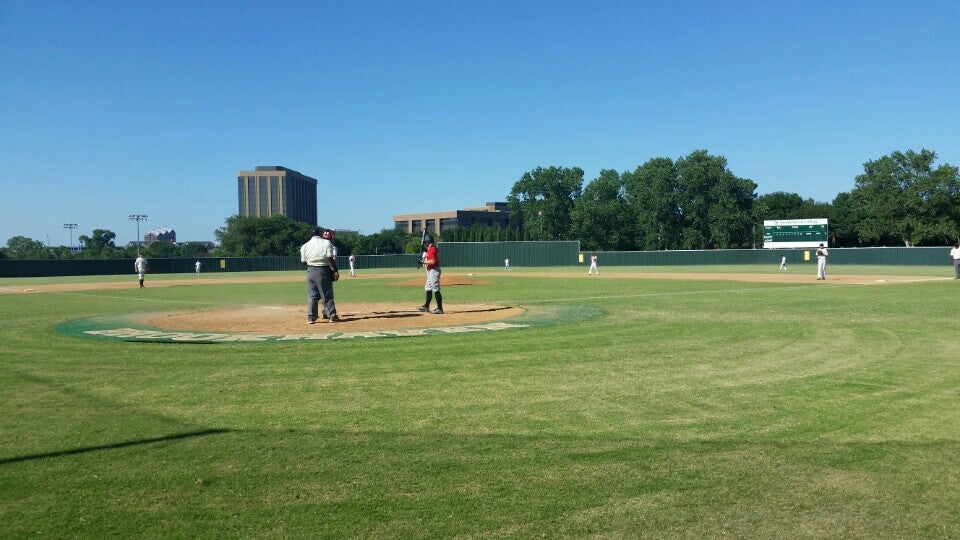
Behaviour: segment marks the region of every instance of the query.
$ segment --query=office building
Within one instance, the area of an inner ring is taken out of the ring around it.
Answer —
[[[459,210],[394,215],[393,219],[395,228],[410,234],[416,234],[425,229],[432,234],[438,235],[442,232],[459,227],[469,227],[474,225],[510,227],[515,225],[510,219],[509,213],[506,202],[488,202],[484,207],[470,208]]]
[[[269,217],[282,215],[294,220],[313,225],[317,225],[317,180],[290,169],[280,166],[258,166],[252,171],[241,171],[237,173],[239,216]]]
[[[144,235],[143,242],[143,246],[149,246],[155,242],[161,242],[176,243],[176,233],[174,229],[165,227],[152,230],[148,232]]]

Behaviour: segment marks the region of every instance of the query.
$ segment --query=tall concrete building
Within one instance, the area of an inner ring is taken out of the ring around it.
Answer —
[[[280,166],[258,166],[252,171],[241,171],[237,172],[239,216],[269,217],[280,215],[312,225],[317,225],[317,180],[290,169]]]

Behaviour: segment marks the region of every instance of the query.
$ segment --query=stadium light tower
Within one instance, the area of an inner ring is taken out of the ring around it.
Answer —
[[[128,216],[128,220],[132,220],[137,222],[137,252],[138,256],[140,256],[142,240],[140,236],[140,222],[145,222],[149,216],[141,214],[132,214]]]
[[[72,254],[73,250],[73,230],[78,229],[78,224],[72,223],[63,223],[63,228],[70,230],[70,243],[69,250]]]

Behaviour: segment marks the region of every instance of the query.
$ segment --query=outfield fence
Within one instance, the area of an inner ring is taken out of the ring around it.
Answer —
[[[555,242],[449,242],[439,244],[442,264],[446,268],[503,267],[505,259],[509,259],[513,268],[589,265],[591,252],[580,251],[579,241]],[[599,265],[604,266],[778,265],[784,256],[790,265],[816,263],[815,249],[745,249],[733,250],[631,251],[597,251]],[[22,260],[0,259],[0,277],[80,276],[85,275],[116,275],[133,273],[133,259],[114,259]],[[305,268],[298,257],[205,257],[201,258],[166,258],[148,259],[150,274],[193,273],[196,260],[202,261],[202,273],[270,271],[296,271]],[[889,247],[885,248],[830,248],[830,265],[938,266],[947,264],[950,247]],[[357,270],[404,268],[417,268],[419,260],[418,254],[395,255],[356,255]],[[340,257],[340,264],[344,273],[349,266],[345,257]]]
[[[787,257],[787,264],[816,263],[816,249],[745,249],[741,250],[694,250],[639,252],[623,252],[617,251],[597,252],[599,265],[607,266],[681,266],[704,265],[779,265],[783,257]],[[909,266],[942,266],[948,262],[950,247],[887,247],[885,248],[829,248],[829,264],[834,265],[886,265]],[[578,262],[589,266],[590,252],[580,252]]]

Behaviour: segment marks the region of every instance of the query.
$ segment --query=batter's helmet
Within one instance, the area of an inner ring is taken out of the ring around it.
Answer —
[[[323,231],[321,235],[322,238],[332,241],[334,240],[334,231],[328,229]]]
[[[434,240],[432,236],[430,235],[425,235],[423,241],[424,244],[429,244],[434,242]]]

